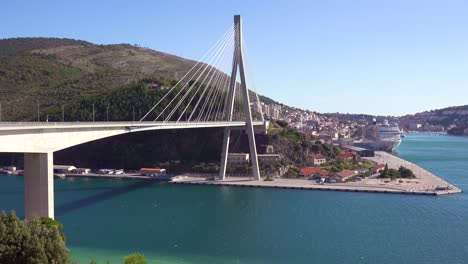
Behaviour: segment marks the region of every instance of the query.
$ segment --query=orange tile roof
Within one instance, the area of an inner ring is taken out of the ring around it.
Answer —
[[[310,155],[312,158],[317,159],[326,159],[326,157],[324,155],[320,154],[314,154]]]
[[[383,164],[378,164],[374,166],[374,170],[375,168],[376,170],[384,168],[386,166]]]
[[[352,176],[356,174],[354,171],[350,170],[344,170],[337,173],[340,177],[348,177]]]
[[[300,171],[304,176],[309,176],[314,175],[320,172],[321,169],[320,168],[312,167],[309,167],[305,168],[301,168]]]
[[[161,171],[161,168],[141,168],[140,171]]]
[[[304,168],[300,169],[300,172],[305,176],[311,176],[315,175],[328,176],[329,174],[330,173],[326,170],[316,167],[306,167],[308,168]]]

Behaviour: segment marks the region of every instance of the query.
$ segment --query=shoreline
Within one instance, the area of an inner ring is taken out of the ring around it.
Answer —
[[[247,178],[235,177],[227,177],[225,181],[217,180],[208,180],[197,177],[190,177],[174,182],[177,184],[183,184],[214,185],[248,187],[267,188],[296,189],[310,190],[333,191],[382,193],[402,194],[421,195],[432,195],[436,196],[462,193],[462,190],[421,167],[413,163],[391,154],[381,151],[375,151],[375,157],[367,157],[363,158],[382,164],[388,164],[389,168],[397,169],[401,166],[411,169],[416,176],[416,179],[399,179],[393,180],[370,177],[366,178],[359,182],[337,183],[330,183],[320,184],[304,179],[276,179],[273,181],[263,181],[251,180]]]
[[[160,178],[140,175],[139,173],[126,173],[118,175],[94,174],[66,174],[65,178],[124,179],[150,180],[153,181],[163,181],[173,184],[202,185],[212,185],[242,187],[263,188],[292,189],[330,191],[357,192],[401,194],[422,195],[436,195],[434,196],[462,193],[462,190],[421,167],[413,163],[391,154],[380,151],[375,151],[375,157],[365,157],[364,159],[370,160],[380,164],[388,164],[389,168],[398,169],[400,165],[410,169],[416,174],[416,179],[401,179],[391,180],[372,177],[365,178],[360,181],[344,183],[331,183],[319,184],[313,181],[302,178],[298,179],[285,178],[275,179],[273,181],[255,180],[248,177],[229,176],[224,180],[213,179],[213,175],[185,173],[177,176],[184,176],[174,181],[170,181],[170,177]]]

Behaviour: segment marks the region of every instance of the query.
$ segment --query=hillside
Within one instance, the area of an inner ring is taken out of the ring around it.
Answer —
[[[111,89],[138,82],[144,79],[149,80],[158,80],[169,85],[171,81],[178,80],[193,67],[195,61],[156,51],[146,48],[138,47],[127,44],[99,45],[80,40],[49,38],[16,38],[0,40],[0,100],[4,121],[27,121],[36,119],[38,102],[41,110],[41,119],[45,119],[51,110],[74,102],[86,96],[98,95]],[[261,100],[268,103],[275,102],[269,98],[261,95]]]
[[[109,45],[97,45],[84,41],[65,39],[34,38],[0,40],[0,102],[2,103],[3,121],[24,121],[37,119],[37,101],[40,102],[41,120],[58,121],[62,120],[62,106],[65,111],[65,120],[86,121],[92,120],[92,105],[96,106],[95,120],[132,120],[132,107],[138,119],[165,93],[164,89],[150,89],[146,83],[155,80],[164,86],[169,86],[190,69],[195,62],[171,55],[125,44]],[[127,135],[76,146],[56,153],[55,158],[58,163],[74,164],[78,166],[128,168],[135,169],[145,166],[156,166],[162,162],[172,161],[176,165],[173,170],[191,166],[201,162],[219,162],[221,149],[222,129],[196,129],[198,130],[157,131]],[[22,155],[2,154],[0,160],[5,164],[21,164]],[[261,101],[275,102],[263,95]]]
[[[21,121],[30,120],[35,117],[38,101],[43,112],[60,105],[68,103],[88,95],[95,95],[109,89],[117,87],[146,78],[157,79],[176,79],[189,70],[195,62],[168,54],[125,44],[109,45],[96,45],[88,42],[68,39],[38,38],[0,39],[0,102],[2,103],[3,121]]]
[[[428,124],[434,126],[441,126],[448,130],[447,132],[450,134],[459,135],[468,134],[463,132],[468,128],[468,104],[463,106],[457,106],[434,110],[417,113],[413,115],[409,115],[405,116],[399,118],[400,123],[405,124],[417,123],[423,125]]]

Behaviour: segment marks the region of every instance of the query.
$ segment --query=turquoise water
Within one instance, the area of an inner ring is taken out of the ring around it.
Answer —
[[[123,256],[135,251],[142,252],[155,263],[357,263],[468,263],[468,196],[464,194],[440,197],[360,193],[245,188],[206,186],[186,186],[137,181],[85,179],[56,180],[56,218],[64,223],[69,246],[74,260],[80,263],[88,263],[92,257],[104,264],[107,259],[114,263],[122,263]],[[463,189],[468,191],[468,138],[443,136],[409,135],[400,146],[398,155],[417,163]],[[1,176],[0,181],[0,209],[14,209],[21,214],[23,210],[23,186],[21,177]]]

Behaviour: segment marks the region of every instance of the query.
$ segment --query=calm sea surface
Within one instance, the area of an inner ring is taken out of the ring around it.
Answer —
[[[137,181],[86,179],[57,180],[55,184],[56,218],[65,224],[65,231],[73,259],[81,263],[89,263],[92,257],[103,263],[108,259],[113,263],[121,263],[124,256],[133,252],[141,252],[153,263],[363,263],[468,263],[468,194],[463,194],[441,197],[316,191],[264,189],[204,186],[187,186]],[[409,135],[400,146],[398,155],[422,166],[464,190],[468,190],[468,138],[443,136]],[[23,216],[24,204],[23,178],[1,175],[0,180],[0,209],[13,209]]]

